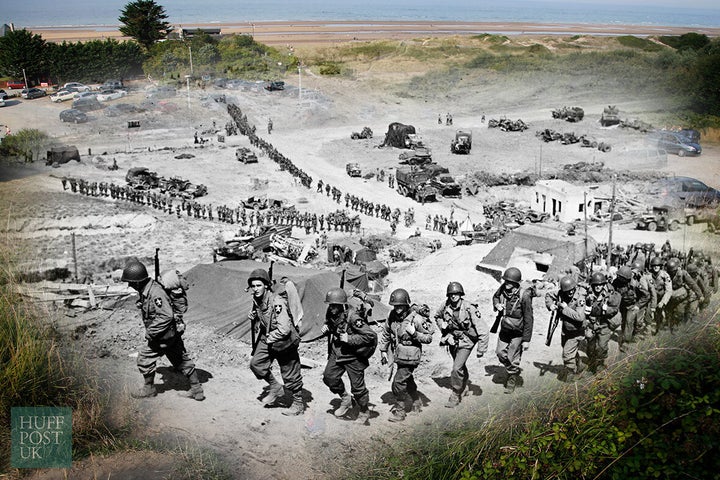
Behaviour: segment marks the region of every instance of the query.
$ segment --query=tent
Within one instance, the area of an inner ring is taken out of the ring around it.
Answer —
[[[548,226],[532,224],[526,224],[507,233],[477,266],[477,270],[489,273],[499,280],[504,270],[510,266],[515,266],[523,272],[523,279],[529,280],[542,278],[545,274],[551,274],[559,277],[574,264],[582,268],[586,256],[594,256],[597,244],[593,238],[587,237],[587,246],[585,236],[568,236],[564,230],[558,230]]]
[[[61,164],[68,163],[71,159],[80,162],[80,157],[78,149],[74,146],[65,146],[63,147],[54,147],[47,151],[46,156],[47,156],[46,165]]]
[[[344,269],[345,272],[345,290],[351,290],[355,288],[365,292],[369,291],[368,276],[359,266],[348,264],[334,268],[334,272],[341,276]]]
[[[376,259],[376,255],[373,251],[361,244],[356,240],[350,237],[328,241],[328,262],[335,262],[334,253],[334,247],[340,247],[341,255],[341,261],[358,264],[368,262]],[[343,255],[342,252],[349,252],[349,255]]]
[[[390,146],[398,148],[409,148],[408,135],[416,133],[415,127],[411,125],[405,125],[398,122],[394,122],[389,124],[388,130],[385,136],[382,146]]]
[[[268,268],[269,264],[246,260],[239,261],[223,261],[210,264],[197,265],[185,273],[189,284],[188,297],[189,308],[185,316],[187,323],[197,322],[213,328],[217,334],[227,335],[250,342],[250,323],[247,316],[252,307],[251,293],[245,291],[250,273],[257,268]],[[321,337],[320,329],[325,320],[326,305],[324,299],[328,290],[340,286],[340,274],[330,271],[274,264],[273,278],[278,281],[285,275],[295,283],[300,296],[304,314],[300,333],[303,342],[307,342],[315,340]],[[376,302],[371,319],[377,321],[386,318],[390,308]],[[352,286],[348,283],[345,291],[352,292]]]

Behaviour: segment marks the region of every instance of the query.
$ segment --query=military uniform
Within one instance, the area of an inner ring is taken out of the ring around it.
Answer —
[[[672,291],[670,300],[667,309],[667,320],[671,331],[681,323],[688,322],[690,315],[690,301],[693,294],[699,298],[703,296],[702,292],[696,282],[685,270],[679,268],[674,272],[668,272],[670,276],[672,285]]]
[[[620,350],[624,351],[626,343],[632,342],[634,338],[635,328],[640,309],[640,304],[648,305],[650,297],[649,291],[641,289],[636,279],[627,280],[619,276],[612,283],[613,288],[621,295],[621,301],[619,310],[621,315],[621,332],[619,341],[620,345]]]
[[[380,352],[386,353],[390,347],[394,352],[394,362],[398,366],[392,382],[392,391],[395,397],[395,404],[392,410],[403,418],[405,414],[405,408],[404,404],[408,396],[413,400],[413,410],[419,410],[421,405],[416,383],[413,376],[413,372],[419,364],[422,354],[422,344],[431,344],[434,327],[429,319],[408,308],[402,317],[395,312],[391,311],[382,331],[379,343]],[[416,332],[410,333],[406,330],[411,323],[414,327]]]
[[[297,344],[291,344],[286,348],[279,351],[278,347],[283,343],[288,342],[296,330],[289,312],[287,301],[282,295],[272,293],[267,289],[262,298],[258,300],[253,296],[253,307],[250,315],[255,319],[254,324],[256,343],[250,363],[250,369],[257,378],[267,381],[272,392],[277,392],[282,389],[272,373],[271,369],[273,361],[277,361],[284,384],[293,394],[293,403],[300,403],[304,405],[301,394],[303,383],[301,372],[301,367]]]
[[[672,281],[667,271],[666,271],[661,268],[652,274],[652,285],[655,290],[657,302],[653,314],[655,328],[654,333],[658,332],[663,328],[667,328],[666,313],[666,309],[672,294]]]
[[[369,404],[369,393],[365,383],[364,373],[369,365],[369,359],[372,355],[377,345],[377,334],[366,322],[354,307],[348,305],[347,310],[342,311],[333,318],[328,310],[325,323],[329,334],[328,359],[323,375],[323,381],[329,387],[330,391],[346,399],[346,388],[341,375],[347,373],[350,384],[351,392],[360,409],[360,412],[367,412]],[[341,416],[348,411],[345,407],[342,414],[336,416]],[[344,341],[340,338],[344,338],[344,334],[348,335]]]
[[[562,292],[548,292],[545,297],[546,306],[550,310],[557,309],[558,321],[562,322],[561,343],[563,351],[562,355],[566,373],[571,374],[576,374],[582,371],[578,357],[580,341],[584,338],[587,321],[585,315],[585,303],[586,291],[581,287],[576,287],[572,293],[572,297]]]
[[[585,311],[588,324],[586,331],[588,361],[590,371],[595,372],[599,369],[605,368],[605,362],[608,356],[608,345],[613,331],[620,327],[619,309],[622,297],[609,285],[605,284],[600,292],[589,291],[585,299]]]
[[[465,389],[469,376],[466,363],[473,349],[477,343],[477,358],[482,357],[488,349],[489,335],[488,327],[482,319],[476,305],[461,298],[455,307],[447,300],[438,308],[435,314],[436,324],[442,335],[440,345],[446,345],[453,359],[453,364],[450,377],[451,388],[458,399]]]
[[[510,295],[502,285],[495,293],[492,299],[495,310],[499,312],[498,315],[502,315],[496,350],[497,357],[506,369],[508,377],[508,381],[514,384],[522,370],[520,366],[523,349],[523,343],[529,343],[531,339],[534,320],[532,302],[532,293],[530,289],[515,289]]]

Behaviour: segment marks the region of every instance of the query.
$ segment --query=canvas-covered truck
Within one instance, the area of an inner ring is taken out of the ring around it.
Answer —
[[[469,154],[471,150],[472,144],[472,136],[471,132],[460,130],[458,130],[455,135],[455,139],[451,143],[451,153],[456,154]]]
[[[156,172],[152,172],[146,167],[133,167],[128,170],[125,179],[129,186],[137,190],[146,190],[159,187],[160,180]]]
[[[360,167],[359,164],[355,163],[350,163],[346,164],[346,170],[347,174],[351,177],[361,177],[362,172]]]
[[[237,160],[245,164],[252,163],[258,163],[258,159],[256,154],[248,147],[241,147],[236,149],[235,155]]]
[[[615,106],[609,105],[611,106],[605,107],[600,119],[600,124],[604,127],[616,125],[620,124],[620,120],[619,109]]]
[[[433,176],[433,171],[412,167],[397,167],[396,174],[397,190],[400,194],[414,199],[419,202],[437,201],[438,191],[431,183]]]
[[[687,222],[683,209],[667,205],[653,207],[651,212],[647,212],[636,219],[636,228],[650,231],[663,230],[675,231],[679,229],[681,225]]]

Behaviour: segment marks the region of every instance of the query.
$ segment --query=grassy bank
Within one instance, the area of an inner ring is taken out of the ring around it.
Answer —
[[[511,407],[493,413],[477,412],[443,425],[434,424],[408,435],[405,440],[385,443],[368,454],[373,462],[356,469],[363,474],[347,474],[348,479],[454,479],[471,480],[504,478],[539,479],[717,478],[720,462],[720,333],[717,323],[718,313],[716,303],[715,310],[701,323],[691,325],[679,334],[658,336],[638,345],[636,351],[616,363],[604,373],[572,384],[559,384],[547,390],[521,393]]]

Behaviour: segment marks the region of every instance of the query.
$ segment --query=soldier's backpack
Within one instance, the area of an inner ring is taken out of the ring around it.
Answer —
[[[167,294],[170,299],[174,315],[176,319],[182,321],[184,313],[186,313],[188,308],[187,290],[189,289],[189,285],[185,277],[176,269],[164,271],[159,278],[159,282]]]

